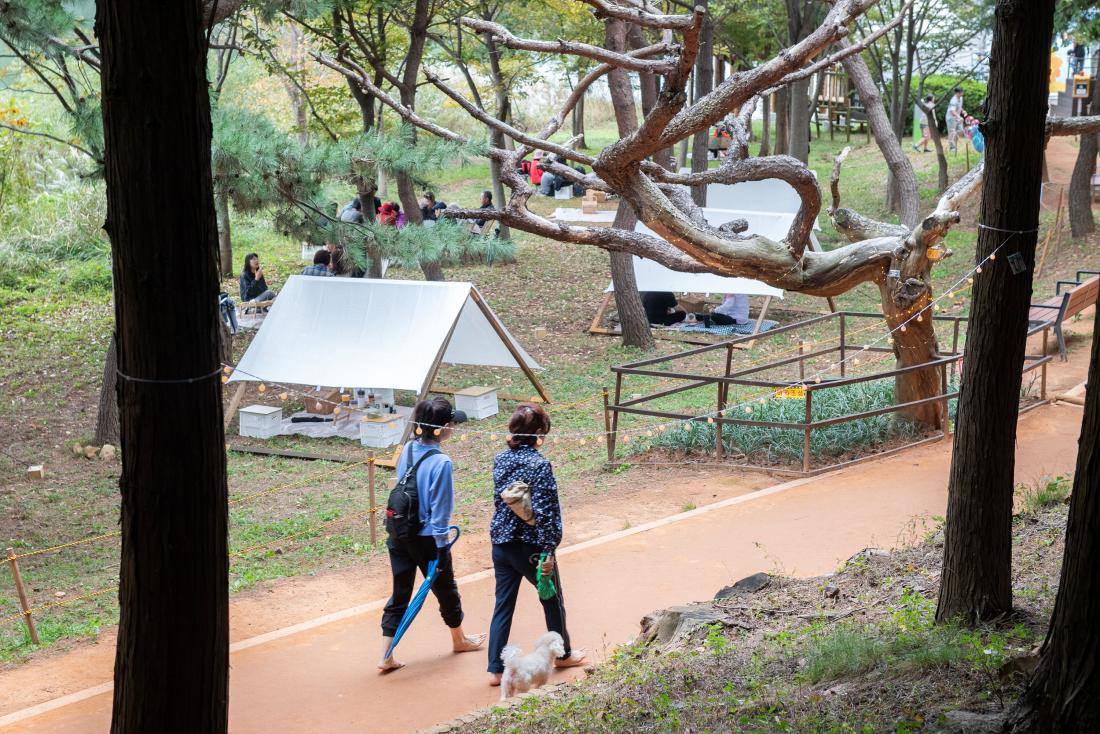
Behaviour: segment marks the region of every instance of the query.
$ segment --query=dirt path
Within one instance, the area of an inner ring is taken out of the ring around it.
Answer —
[[[600,656],[636,633],[638,619],[652,609],[703,598],[736,579],[762,569],[797,575],[823,574],[865,546],[895,546],[922,532],[925,519],[944,513],[950,445],[940,442],[841,472],[746,493],[745,485],[695,483],[695,497],[726,496],[712,505],[623,531],[619,512],[593,524],[606,533],[610,523],[620,523],[615,533],[571,545],[560,553],[573,640]],[[298,731],[353,732],[414,730],[494,702],[495,691],[484,685],[484,654],[454,656],[446,652],[447,636],[431,600],[400,649],[408,668],[382,679],[373,672],[384,578],[376,572],[362,585],[328,597],[318,614],[337,609],[336,601],[354,600],[344,610],[285,629],[268,631],[262,621],[252,629],[248,613],[261,608],[262,596],[234,604],[231,728],[234,732]],[[40,663],[0,676],[0,687],[9,701],[0,725],[10,732],[91,732],[109,729],[112,638],[97,646]],[[1078,406],[1046,406],[1022,417],[1018,429],[1017,478],[1021,483],[1072,470],[1081,414]],[[468,544],[458,553],[471,572],[461,581],[469,631],[485,630],[492,603],[492,581],[473,559],[486,557],[483,537]],[[512,639],[526,645],[540,632],[541,618],[533,593],[525,593],[519,606]],[[1077,348],[1068,364],[1053,365],[1049,387],[1054,393],[1084,380],[1088,348]],[[322,581],[333,588],[364,582],[362,576],[339,574]],[[1092,320],[1072,325],[1072,331],[1087,331]],[[38,678],[38,688],[28,688],[30,671]]]

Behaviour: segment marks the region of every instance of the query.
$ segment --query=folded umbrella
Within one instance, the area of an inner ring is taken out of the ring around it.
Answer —
[[[396,630],[392,641],[386,653],[386,658],[391,657],[395,648],[408,628],[419,612],[438,574],[438,560],[433,559],[429,562],[425,579],[411,600]],[[456,543],[461,533],[460,529],[453,525],[447,529],[455,531],[455,536],[445,547],[449,549]]]

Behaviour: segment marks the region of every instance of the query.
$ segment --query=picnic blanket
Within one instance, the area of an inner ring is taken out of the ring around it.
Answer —
[[[716,325],[707,328],[703,323],[689,324],[679,324],[671,328],[678,331],[693,333],[701,333],[719,336],[746,336],[752,334],[755,324],[755,320],[744,324]],[[777,326],[779,322],[765,319],[761,322],[759,333],[765,332]]]

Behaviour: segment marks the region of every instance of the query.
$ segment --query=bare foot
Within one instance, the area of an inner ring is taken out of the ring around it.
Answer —
[[[490,676],[489,685],[492,687],[497,687],[501,685],[502,675],[501,673],[491,673]]]
[[[579,666],[585,663],[586,659],[586,653],[582,650],[573,650],[568,657],[561,659],[556,659],[554,663],[555,668],[566,668]]]
[[[404,667],[405,664],[398,661],[392,657],[390,657],[382,660],[377,666],[381,674],[389,673]]]
[[[480,649],[486,640],[486,634],[480,632],[479,634],[465,635],[461,638],[454,641],[453,650],[456,653],[460,653],[474,651]]]

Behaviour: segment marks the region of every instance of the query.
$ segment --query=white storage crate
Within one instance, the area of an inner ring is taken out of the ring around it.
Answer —
[[[558,189],[555,193],[555,198],[565,200],[574,198],[574,190],[572,184]]]
[[[361,445],[373,448],[385,448],[397,444],[401,440],[405,425],[405,418],[398,414],[385,414],[378,417],[363,416],[359,425],[360,439]]]
[[[495,415],[499,412],[496,387],[474,386],[459,390],[455,394],[456,409],[464,411],[471,419],[484,419]]]
[[[267,439],[279,435],[282,418],[282,407],[259,405],[248,405],[239,410],[239,435],[241,436]]]

